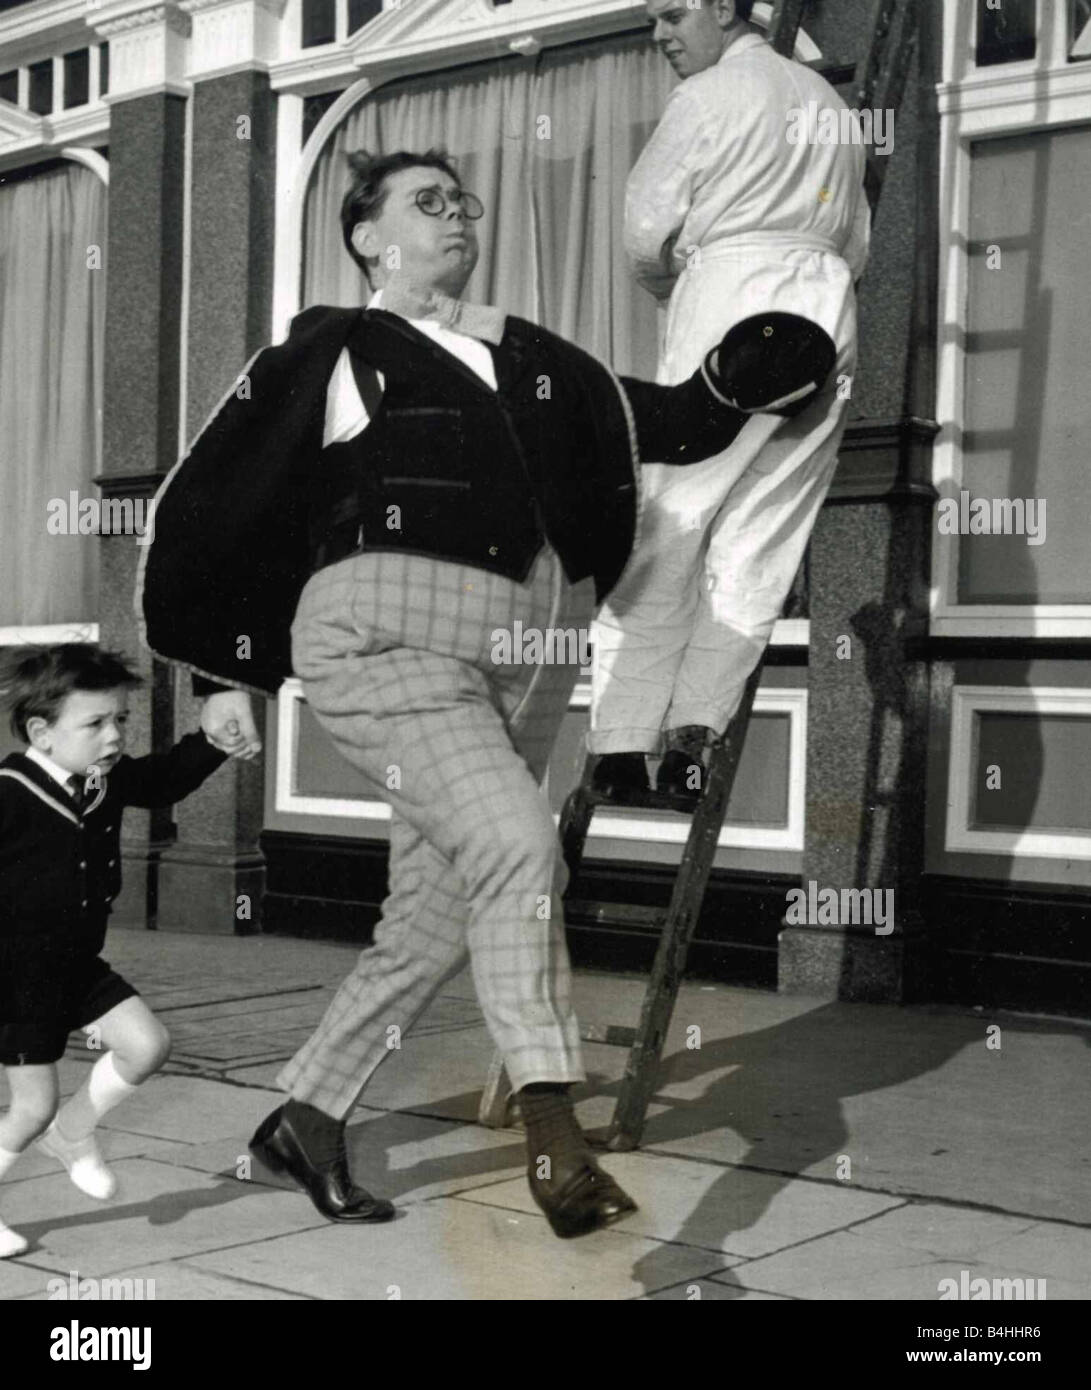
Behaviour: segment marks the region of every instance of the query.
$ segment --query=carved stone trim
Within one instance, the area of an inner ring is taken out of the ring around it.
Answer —
[[[174,4],[161,4],[111,17],[108,12],[103,18],[93,20],[93,26],[97,33],[106,38],[111,38],[155,25],[163,25],[166,29],[184,37],[189,37],[191,26],[190,17]]]
[[[185,78],[185,57],[192,24],[190,17],[174,3],[147,4],[145,0],[107,0],[102,6],[88,11],[88,20],[98,34],[110,40],[110,89],[106,104],[153,92],[178,91]]]

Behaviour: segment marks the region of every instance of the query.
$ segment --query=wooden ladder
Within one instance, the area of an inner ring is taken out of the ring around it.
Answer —
[[[588,919],[660,930],[659,940],[637,1027],[591,1024],[581,1029],[581,1039],[628,1047],[629,1055],[605,1145],[611,1150],[632,1150],[639,1143],[692,939],[699,918],[763,667],[761,660],[747,682],[740,704],[723,737],[714,744],[698,800],[653,791],[604,793],[595,790],[591,781],[597,757],[588,756],[580,783],[566,801],[560,824],[560,840],[572,883],[577,879],[594,810],[601,805],[686,813],[693,817],[667,909],[569,898],[566,913]],[[903,92],[916,31],[918,0],[875,0],[870,44],[853,77],[857,109],[898,108]],[[491,1128],[511,1123],[517,1109],[499,1052],[492,1059],[479,1111],[479,1122]],[[776,0],[770,23],[770,39],[778,52],[791,55],[808,0]],[[865,186],[873,220],[878,206],[887,160],[869,152]]]

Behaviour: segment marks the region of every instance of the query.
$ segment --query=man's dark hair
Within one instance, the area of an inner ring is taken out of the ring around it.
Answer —
[[[386,179],[391,175],[405,169],[420,167],[440,169],[461,186],[461,180],[445,149],[434,147],[422,153],[399,151],[386,155],[374,155],[363,149],[345,155],[354,177],[341,205],[341,218],[343,241],[350,256],[370,280],[370,274],[364,257],[357,253],[351,242],[352,232],[357,223],[370,219],[380,213],[387,197]]]
[[[92,643],[75,642],[50,645],[29,644],[0,650],[0,704],[8,713],[11,730],[21,741],[28,742],[27,723],[31,718],[40,717],[51,723],[55,720],[67,696],[74,691],[97,691],[136,687],[142,684],[141,677],[132,670],[127,657],[122,653],[103,649]]]
[[[751,13],[753,8],[754,0],[736,0],[736,17],[742,20],[749,21],[751,18]]]

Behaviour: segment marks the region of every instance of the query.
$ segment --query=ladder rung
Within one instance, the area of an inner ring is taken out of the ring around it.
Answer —
[[[601,1025],[592,1023],[584,1025],[579,1032],[581,1040],[631,1048],[636,1039],[636,1028],[619,1025]]]
[[[660,929],[666,924],[667,909],[634,904],[607,902],[583,899],[568,899],[565,903],[565,915],[570,919],[574,917],[589,918],[598,922],[647,927]]]
[[[620,789],[607,793],[590,788],[587,792],[588,803],[594,807],[607,806],[622,807],[630,809],[661,810],[675,811],[683,814],[692,815],[700,804],[699,798],[673,794],[652,790]]]

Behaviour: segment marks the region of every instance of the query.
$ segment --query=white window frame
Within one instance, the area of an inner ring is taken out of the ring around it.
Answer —
[[[28,644],[52,644],[78,642],[98,643],[100,639],[98,622],[83,622],[77,620],[70,623],[0,626],[0,647]]]
[[[718,849],[801,852],[804,848],[806,797],[807,691],[801,687],[767,687],[758,689],[753,704],[753,714],[787,714],[789,719],[788,780],[787,819],[783,825],[744,826],[725,822],[717,839]],[[691,823],[688,817],[614,808],[594,815],[588,831],[588,839],[684,846],[690,834]],[[569,710],[589,708],[591,697],[590,683],[580,682],[573,695]]]
[[[769,687],[758,691],[753,712],[787,714],[789,718],[788,818],[782,826],[742,826],[725,824],[718,839],[719,848],[800,851],[804,848],[807,717],[807,691],[803,688]],[[329,796],[300,793],[296,788],[299,724],[304,698],[301,680],[290,678],[280,687],[276,720],[276,768],[273,809],[278,815],[323,817],[375,824],[389,822],[392,808],[378,798]],[[687,840],[689,820],[652,813],[615,811],[595,816],[588,835],[592,839],[681,846]],[[568,707],[570,711],[589,708],[591,695],[588,671],[583,674]]]
[[[976,717],[980,712],[1075,716],[1091,719],[1091,689],[1049,687],[954,686],[952,694],[945,851],[1034,858],[1091,860],[1091,832],[1073,829],[1053,831],[1033,829],[1013,830],[975,828],[972,823],[974,779],[978,763],[978,731]]]
[[[1040,0],[1036,58],[977,69],[974,60],[976,3],[949,0],[944,4],[943,80],[936,86],[940,124],[940,245],[937,416],[940,427],[933,450],[933,482],[958,492],[963,484],[963,458],[960,439],[965,409],[965,331],[969,272],[968,247],[972,142],[976,140],[1091,123],[1091,61],[1068,61],[1068,0]],[[959,537],[933,532],[931,633],[943,637],[1038,637],[1067,638],[1091,636],[1091,604],[960,604],[958,600]]]

